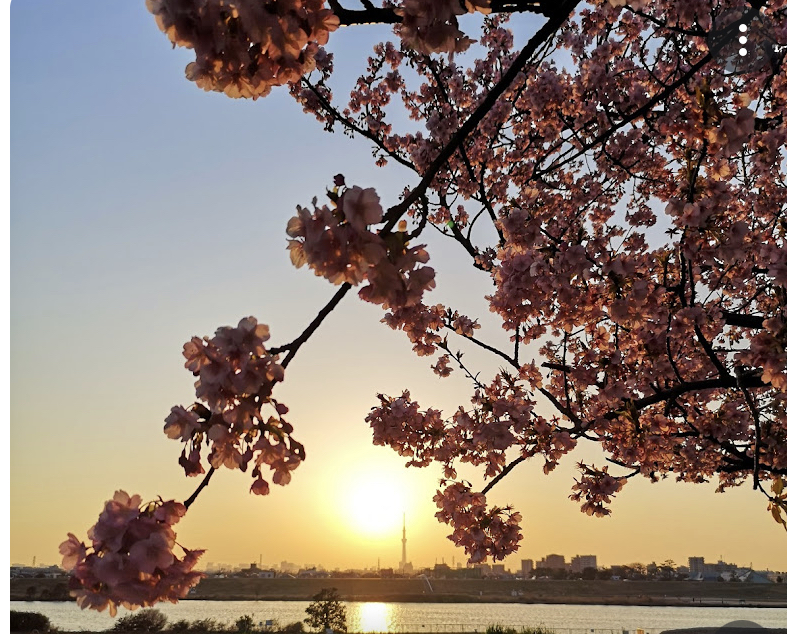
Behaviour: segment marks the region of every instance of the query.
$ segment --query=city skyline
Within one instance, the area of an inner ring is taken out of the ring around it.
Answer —
[[[610,562],[599,563],[595,555],[581,555],[567,556],[557,553],[550,553],[538,559],[528,558],[516,560],[512,557],[498,563],[472,564],[453,559],[449,564],[444,560],[430,564],[415,564],[410,562],[409,572],[404,576],[443,566],[455,570],[475,568],[505,570],[510,573],[515,574],[522,572],[536,574],[539,569],[565,569],[575,573],[582,572],[585,568],[604,569],[641,567],[646,568],[654,564],[659,567],[670,566],[676,571],[688,572],[693,576],[713,568],[764,570],[775,572],[785,572],[781,569],[767,566],[758,568],[750,562],[725,561],[722,556],[717,559],[700,556],[691,556],[684,562],[669,559],[664,561]],[[293,562],[285,560],[278,562],[265,562],[261,558],[257,561],[224,562],[204,561],[199,568],[208,572],[235,571],[254,569],[262,571],[271,570],[278,572],[294,574],[312,570],[327,572],[378,572],[388,570],[402,575],[401,562],[399,568],[383,564],[380,560],[370,565],[359,567],[327,567],[318,562]],[[13,568],[23,568],[44,569],[61,566],[34,561],[29,566],[20,562],[13,562],[9,565]]]
[[[326,565],[319,559],[308,561],[290,561],[286,558],[279,561],[265,558],[263,554],[234,561],[215,561],[206,557],[198,567],[209,571],[227,568],[237,570],[253,566],[263,570],[267,569],[286,572],[314,569],[326,571],[371,571],[389,569],[401,574],[412,574],[415,570],[429,569],[436,565],[448,566],[452,569],[458,569],[485,566],[501,566],[510,571],[522,570],[529,561],[529,569],[534,571],[540,568],[566,568],[578,573],[586,567],[603,568],[623,567],[655,564],[659,566],[670,564],[677,570],[685,568],[694,574],[704,566],[731,565],[741,568],[781,571],[787,569],[772,565],[758,566],[751,561],[739,561],[720,555],[694,553],[682,559],[677,558],[605,561],[601,561],[596,554],[581,554],[553,549],[535,555],[521,551],[500,562],[489,561],[484,564],[469,564],[461,557],[451,556],[449,563],[445,557],[434,557],[434,562],[422,561],[413,562],[406,555],[406,522],[403,516],[401,544],[401,557],[397,565],[378,556],[376,560],[359,565],[344,566],[340,564]],[[10,566],[24,566],[44,568],[59,564],[55,562],[40,561],[34,554],[32,565],[13,561]]]

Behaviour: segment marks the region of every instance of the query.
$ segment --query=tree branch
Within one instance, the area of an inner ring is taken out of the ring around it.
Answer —
[[[632,405],[638,410],[653,404],[676,398],[686,393],[694,391],[702,391],[712,389],[727,389],[739,387],[754,388],[767,387],[768,384],[763,383],[760,374],[754,373],[741,374],[740,380],[730,376],[709,379],[684,383],[668,390],[661,391],[646,397],[631,401]],[[610,420],[618,416],[616,412],[607,412],[603,417]]]
[[[273,348],[268,351],[271,355],[287,351],[287,355],[280,365],[286,368],[292,360],[298,350],[318,328],[327,316],[339,303],[353,285],[345,282],[302,333],[300,336],[288,344],[277,348]]]
[[[727,325],[745,328],[756,329],[763,329],[764,327],[763,323],[765,318],[759,316],[735,313],[736,312],[725,310],[721,310],[722,316]]]
[[[347,26],[365,24],[394,24],[402,22],[402,17],[396,13],[394,8],[380,8],[372,6],[368,2],[363,2],[365,8],[360,10],[349,9],[343,8],[336,0],[329,3],[333,12],[338,16],[342,26]],[[491,13],[513,13],[526,12],[550,16],[560,9],[555,9],[555,2],[547,0],[541,2],[537,1],[507,0],[491,0]]]
[[[758,409],[748,389],[741,384],[742,373],[740,372],[740,368],[736,368],[736,374],[738,386],[744,397],[746,403],[750,411],[754,423],[755,433],[755,440],[753,454],[753,478],[754,482],[753,487],[756,490],[759,484],[760,457],[761,441],[761,429]]]
[[[351,121],[336,109],[317,89],[305,76],[300,79],[312,92],[316,97],[324,109],[329,112],[332,117],[348,129],[370,140],[390,157],[404,166],[416,172],[415,166],[409,161],[403,157],[387,148],[383,142],[379,137],[368,130],[367,131]]]
[[[519,366],[512,357],[488,344],[483,343],[475,338],[460,333],[453,329],[450,322],[443,322],[446,326],[457,334],[472,342],[476,345],[499,356],[511,364],[514,369],[519,370]]]
[[[402,202],[388,210],[384,219],[386,222],[385,229],[390,230],[398,220],[420,196],[424,194],[437,174],[451,156],[477,127],[481,121],[489,112],[527,64],[530,58],[542,44],[548,40],[571,14],[579,2],[564,0],[544,26],[530,39],[500,80],[487,94],[485,98],[445,146],[427,169],[419,183]]]
[[[668,97],[679,88],[684,85],[701,69],[712,60],[714,55],[737,35],[737,26],[746,23],[757,13],[758,8],[751,8],[748,12],[744,13],[742,17],[727,27],[727,34],[719,39],[714,47],[682,76],[653,97],[645,104],[616,123],[612,125],[603,133],[590,142],[582,144],[573,155],[569,155],[561,160],[557,160],[539,174],[545,174],[557,169],[575,160],[589,150],[604,142],[618,130],[642,116],[652,111],[653,107]]]
[[[525,461],[529,457],[525,456],[520,456],[505,466],[499,474],[485,486],[481,493],[485,495],[502,479],[519,464]]]
[[[214,467],[211,467],[197,488],[191,496],[184,502],[184,506],[188,509],[193,503],[201,492],[209,483],[213,475],[216,470]]]

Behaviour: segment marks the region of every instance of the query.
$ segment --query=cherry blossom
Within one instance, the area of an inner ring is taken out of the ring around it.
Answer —
[[[381,321],[394,330],[403,330],[413,344],[413,350],[420,356],[429,356],[437,350],[437,346],[443,341],[443,337],[437,333],[445,327],[444,320],[447,314],[443,305],[426,306],[421,301],[408,306],[392,308]]]
[[[572,488],[575,492],[569,497],[576,501],[582,501],[581,509],[585,514],[602,516],[607,515],[611,512],[604,504],[609,504],[613,495],[619,491],[626,482],[626,480],[616,478],[609,474],[606,466],[598,470],[580,463],[579,467],[582,472],[582,476]]]
[[[363,189],[357,186],[345,187],[340,195],[337,188],[332,194],[334,201],[333,209],[326,206],[317,207],[315,199],[313,213],[298,206],[298,215],[289,220],[286,233],[292,238],[288,247],[293,264],[299,268],[306,264],[318,275],[326,278],[334,284],[348,283],[354,285],[366,282],[359,291],[360,299],[389,308],[409,307],[420,303],[424,291],[434,288],[434,270],[427,266],[420,266],[430,259],[422,245],[410,246],[402,230],[394,233],[369,231],[367,224],[378,223],[382,220],[382,210],[375,189]]]
[[[373,188],[363,189],[357,186],[353,186],[345,191],[344,195],[340,199],[342,203],[341,210],[349,224],[358,231],[361,231],[370,225],[379,223],[382,219],[383,212],[378,195]]]
[[[257,2],[250,0],[146,0],[148,10],[155,15],[157,24],[174,45],[194,49],[197,59],[186,66],[186,77],[203,89],[223,92],[228,96],[257,98],[268,94],[272,88],[296,80],[316,66],[315,58],[331,32],[339,27],[339,19],[319,0],[284,0]]]
[[[436,515],[473,562],[503,558],[519,548],[521,516],[513,507],[492,502],[496,485],[524,461],[538,460],[546,474],[593,442],[610,465],[578,464],[579,475],[568,495],[584,513],[604,517],[631,477],[709,483],[719,491],[748,482],[766,496],[772,517],[787,528],[783,480],[787,473],[787,180],[787,78],[783,53],[787,44],[787,2],[648,0],[535,3],[404,0],[348,10],[340,2],[247,0],[148,0],[148,7],[172,43],[195,49],[186,75],[203,88],[254,99],[285,83],[303,110],[330,131],[339,129],[367,144],[378,167],[396,163],[401,197],[383,202],[376,187],[360,187],[337,175],[323,205],[316,198],[287,222],[289,259],[340,288],[296,340],[268,349],[269,330],[251,317],[185,344],[186,368],[196,376],[194,405],[173,407],[163,427],[167,436],[184,444],[180,462],[188,476],[203,475],[203,448],[209,466],[195,497],[218,468],[252,469],[251,493],[268,495],[267,468],[274,484],[286,485],[305,454],[273,393],[289,362],[353,286],[361,299],[382,306],[382,323],[405,333],[417,356],[441,355],[430,366],[442,379],[468,378],[468,398],[451,413],[420,405],[406,389],[397,398],[381,394],[367,417],[375,444],[389,446],[415,467],[438,463],[442,472]],[[60,547],[81,606],[102,609],[177,599],[192,586],[197,550],[176,558],[171,527],[182,514],[176,503],[152,503],[118,492],[89,533],[90,547],[71,534]],[[436,278],[426,246],[446,240],[487,283],[483,297],[506,335],[497,345],[464,306],[427,303]],[[332,54],[322,48],[338,25],[391,23],[396,40],[376,45],[343,107],[334,91]],[[764,48],[739,68],[724,57],[744,24],[756,19]],[[537,13],[540,26],[523,44],[505,11]],[[497,370],[485,375],[462,354],[469,346],[492,356]],[[486,14],[476,34],[464,15]]]
[[[522,516],[508,507],[496,507],[488,508],[486,498],[483,494],[473,492],[462,482],[453,482],[448,484],[433,497],[439,511],[435,514],[439,521],[450,524],[454,529],[449,539],[463,548],[469,556],[469,563],[483,562],[489,555],[494,560],[500,560],[517,550],[523,537],[519,525]]]
[[[453,329],[459,334],[468,337],[472,337],[475,329],[479,329],[480,327],[476,320],[471,320],[467,317],[458,314],[453,316],[452,323]]]
[[[212,469],[224,468],[246,470],[250,462],[254,461],[252,493],[266,494],[270,491],[261,474],[260,466],[266,464],[274,471],[273,483],[284,485],[290,482],[290,472],[299,466],[304,457],[303,447],[290,435],[294,428],[282,417],[288,412],[287,406],[272,398],[273,386],[285,377],[277,355],[271,355],[264,345],[270,337],[268,327],[251,316],[240,320],[237,327],[220,327],[212,338],[193,338],[184,345],[185,367],[198,377],[195,387],[197,397],[206,404],[196,403],[188,410],[179,405],[173,407],[164,427],[164,434],[185,444],[179,461],[188,477],[205,473],[201,455],[203,444],[209,449],[207,461]],[[276,459],[269,458],[272,452],[276,454]],[[268,407],[273,415],[265,413]]]
[[[435,373],[436,374],[441,377],[446,377],[450,375],[453,370],[448,364],[449,360],[449,355],[441,355],[435,365],[431,366]]]
[[[401,7],[395,11],[403,18],[400,33],[403,43],[423,53],[445,52],[452,53],[465,51],[473,41],[458,28],[457,16],[469,12],[477,11],[484,13],[490,13],[489,0],[477,0],[473,2],[461,0],[403,0]]]
[[[107,503],[96,524],[88,531],[89,546],[72,534],[60,546],[64,569],[71,571],[70,592],[81,608],[106,609],[114,616],[119,605],[131,609],[164,601],[176,603],[187,595],[190,588],[197,584],[204,574],[193,570],[203,551],[182,549],[183,555],[179,558],[174,551],[176,535],[172,528],[186,512],[186,507],[180,502],[159,500],[143,506],[140,495],[130,496],[120,489]]]

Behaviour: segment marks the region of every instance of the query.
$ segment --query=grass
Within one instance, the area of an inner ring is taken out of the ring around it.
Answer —
[[[510,602],[639,605],[679,604],[692,605],[693,601],[722,600],[750,605],[779,603],[787,606],[787,584],[756,584],[674,581],[652,582],[534,580],[530,581],[485,579],[471,580],[429,580],[434,592],[430,592],[421,579],[380,579],[368,578],[296,579],[210,578],[202,581],[190,599],[213,600],[293,600],[310,601],[315,593],[327,585],[335,586],[346,601],[426,602]],[[10,600],[69,600],[65,580],[49,579],[11,579]]]

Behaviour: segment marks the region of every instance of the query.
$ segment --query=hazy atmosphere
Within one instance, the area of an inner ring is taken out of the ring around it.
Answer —
[[[327,132],[281,89],[255,102],[201,91],[183,76],[192,53],[171,47],[142,2],[18,0],[11,5],[11,244],[10,559],[12,563],[60,564],[58,546],[70,532],[84,540],[106,501],[118,488],[146,499],[187,499],[200,480],[185,477],[178,461],[181,446],[161,432],[171,406],[194,401],[193,375],[183,368],[182,344],[251,315],[270,327],[272,347],[294,340],[336,289],[290,262],[284,229],[296,208],[324,195],[339,171],[354,185],[376,188],[386,208],[413,179],[395,166],[378,169],[362,141]],[[433,518],[439,468],[412,469],[389,448],[375,447],[365,418],[381,393],[397,396],[406,388],[421,405],[451,412],[472,397],[472,384],[458,372],[440,380],[430,368],[436,358],[415,356],[405,335],[380,323],[381,307],[360,302],[352,291],[293,361],[275,395],[290,408],[289,419],[308,456],[286,487],[272,486],[268,497],[250,495],[250,474],[220,469],[177,528],[179,544],[208,550],[200,563],[318,564],[330,568],[396,567],[401,553],[402,516],[406,514],[409,559],[417,566],[466,561],[464,553],[444,538],[450,529]],[[747,483],[721,495],[714,486],[632,480],[614,502],[610,518],[590,518],[568,499],[576,472],[570,459],[547,477],[538,458],[520,466],[489,495],[494,504],[512,504],[524,515],[524,542],[505,562],[509,569],[551,553],[597,555],[599,565],[673,561],[684,566],[690,556],[787,571],[784,530],[766,512],[767,500]],[[507,340],[483,299],[490,277],[472,268],[458,246],[427,230],[424,234],[437,276],[430,301],[449,304],[481,322],[484,339],[493,344]],[[364,69],[371,45],[390,36],[390,26],[343,28],[331,36],[328,49],[336,54],[337,84],[346,90]],[[496,360],[467,348],[468,365],[490,377],[498,367]],[[521,17],[522,28],[536,29],[536,18]],[[462,475],[480,485],[482,475],[469,470]],[[601,453],[589,446],[582,455],[596,460]]]

